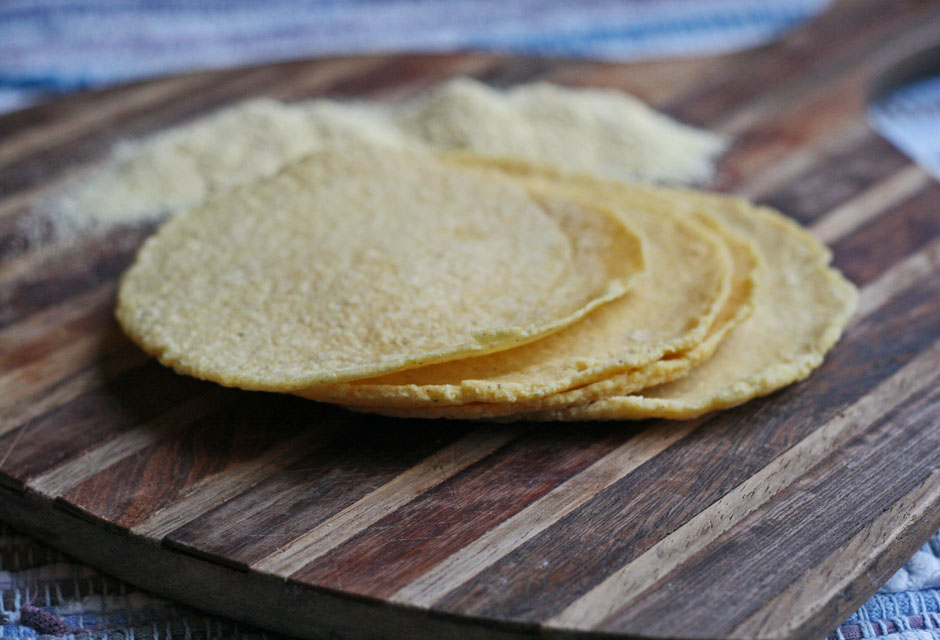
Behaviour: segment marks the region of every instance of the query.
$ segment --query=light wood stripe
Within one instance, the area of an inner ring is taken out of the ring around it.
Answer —
[[[805,618],[813,620],[825,613],[824,608],[828,602],[843,600],[842,596],[859,576],[843,571],[855,558],[880,556],[899,543],[898,529],[908,530],[918,522],[934,520],[937,514],[931,504],[940,489],[940,466],[931,475],[902,499],[895,503],[827,558],[810,568],[799,581],[781,592],[751,616],[742,621],[731,633],[729,637],[742,639],[761,637],[791,638],[807,637],[808,633],[787,612],[797,609],[806,612]],[[882,577],[872,576],[872,584],[865,586],[873,590],[881,585]],[[852,613],[850,609],[843,612],[842,620]],[[905,546],[913,546],[908,541]]]
[[[120,252],[130,256],[145,237],[144,229],[130,229],[117,232],[108,236],[93,233],[86,236],[68,236],[53,244],[43,244],[28,252],[18,255],[13,259],[0,262],[0,295],[11,293],[19,286],[36,281],[37,274],[61,278],[79,265],[87,270],[91,265],[82,263],[83,256],[99,256],[110,255],[112,262]],[[15,322],[22,322],[24,318],[18,318]],[[107,243],[107,253],[102,250]],[[9,322],[10,318],[4,318],[4,322]],[[65,298],[57,303],[65,302]]]
[[[878,183],[827,213],[828,214],[810,227],[823,242],[830,243],[848,235],[868,222],[886,213],[893,206],[914,195],[932,183],[932,178],[916,165],[910,165]]]
[[[53,217],[56,212],[55,205],[59,197],[68,192],[72,186],[92,171],[98,166],[98,162],[85,162],[72,164],[57,168],[55,173],[44,178],[42,182],[17,191],[0,201],[0,223],[5,218],[11,216],[22,209],[29,209],[31,215],[40,219]],[[66,241],[72,234],[63,234],[55,241]],[[33,249],[39,248],[38,244]],[[0,260],[5,256],[0,255]]]
[[[38,393],[97,360],[104,350],[110,338],[112,342],[119,336],[117,327],[102,335],[92,332],[81,334],[46,356],[28,364],[11,370],[5,375],[0,377],[0,394],[6,402],[15,402],[21,399]]]
[[[217,473],[203,478],[180,498],[154,512],[145,520],[130,528],[133,533],[155,539],[160,539],[189,522],[204,514],[207,509],[231,499],[267,477],[289,466],[312,452],[332,442],[346,429],[346,425],[332,424],[325,428],[310,429],[300,435],[278,444],[259,457],[244,460]]]
[[[180,93],[198,88],[205,83],[204,78],[180,76],[153,84],[140,86],[131,91],[125,91],[109,97],[102,97],[96,101],[95,108],[78,110],[68,118],[63,118],[52,124],[28,128],[24,131],[7,139],[0,147],[0,171],[18,158],[54,145],[59,146],[92,129],[104,128],[105,124],[120,114],[146,108]]]
[[[735,185],[735,192],[748,199],[755,200],[775,189],[788,184],[820,162],[823,157],[846,151],[874,134],[864,121],[854,120],[847,125],[822,138],[817,145],[803,147],[783,157],[776,163],[760,171],[754,172]]]
[[[861,290],[858,308],[851,324],[856,323],[885,304],[896,295],[921,280],[936,275],[940,270],[940,237],[916,253],[910,255],[898,262]]]
[[[107,363],[100,367],[95,365],[85,366],[82,370],[62,375],[62,382],[39,390],[34,395],[23,397],[18,401],[0,408],[0,436],[24,425],[29,421],[57,408],[75,399],[84,394],[101,388],[109,379],[133,368],[142,365],[150,359],[149,355],[137,349],[128,349],[116,354],[116,358],[109,358]]]
[[[0,357],[5,357],[11,351],[54,333],[67,324],[90,315],[105,306],[112,298],[116,289],[115,282],[107,282],[62,302],[33,314],[18,323],[0,330]]]
[[[11,216],[15,213],[26,208],[34,207],[37,198],[37,194],[41,191],[51,192],[51,187],[45,185],[23,190],[13,195],[0,200],[0,223],[5,218]],[[0,254],[0,260],[4,260],[7,256]]]
[[[357,56],[318,60],[315,66],[305,66],[302,73],[292,75],[288,90],[292,96],[299,96],[304,99],[311,95],[316,95],[333,83],[368,73],[387,64],[387,59],[381,56],[371,55]]]
[[[192,99],[201,92],[204,96],[210,96],[218,89],[208,79],[210,72],[165,78],[150,84],[134,87],[114,96],[105,96],[98,98],[93,108],[80,109],[66,118],[58,119],[55,124],[31,128],[6,140],[0,147],[0,171],[19,158],[71,142],[92,130],[107,130],[107,125],[122,115],[144,110],[162,102],[170,102],[173,97],[185,93]],[[263,79],[277,80],[277,68],[259,67],[244,72],[236,77],[230,77],[221,87],[227,92],[237,91],[240,87],[246,89],[244,99],[257,94],[247,90]],[[323,79],[327,81],[350,75],[349,68],[323,74]],[[371,60],[360,61],[352,59],[341,60],[347,63],[359,62],[364,68],[375,62]],[[341,61],[328,61],[323,63],[329,67]],[[163,110],[167,114],[172,114],[170,110]],[[214,83],[220,84],[217,76]]]
[[[45,213],[41,207],[41,203],[62,189],[69,181],[88,170],[82,166],[75,170],[64,170],[38,184],[16,192],[12,195],[0,200],[0,221],[13,215],[17,212],[26,209],[31,209],[32,213],[41,215]],[[0,254],[0,260],[5,257]]]
[[[560,628],[581,628],[598,625],[631,600],[655,584],[670,572],[688,561],[706,546],[802,476],[808,470],[832,452],[847,436],[851,436],[860,425],[872,421],[885,414],[925,387],[932,386],[940,377],[936,364],[940,356],[940,340],[933,346],[836,417],[775,459],[769,464],[632,561],[615,572],[548,621],[548,625]]]
[[[222,390],[213,390],[208,393],[183,403],[150,421],[116,436],[97,447],[31,480],[26,486],[50,498],[59,497],[97,473],[134,454],[175,432],[186,428],[218,407],[218,400]],[[5,457],[10,456],[7,450]]]
[[[75,246],[79,244],[76,239],[72,239],[68,242],[64,242],[59,245],[44,245],[24,254],[18,255],[13,259],[0,262],[0,296],[12,296],[14,286],[21,281],[34,275],[46,260],[54,260],[71,246]]]
[[[629,76],[625,77],[622,69],[614,67],[599,67],[589,61],[577,61],[567,60],[549,70],[545,77],[545,81],[572,86],[585,86],[587,76],[591,86],[600,87],[611,86],[624,89],[659,109],[665,109],[670,102],[679,101],[697,79],[708,77],[719,70],[715,58],[684,58],[680,60],[660,60],[653,64],[632,64]],[[664,75],[670,78],[670,82],[663,82]]]
[[[697,428],[702,420],[678,423],[663,422],[635,436],[518,513],[448,557],[420,577],[404,587],[390,597],[391,601],[417,606],[430,606],[448,592],[467,581],[565,516]]]
[[[381,101],[396,102],[409,99],[419,94],[448,77],[456,75],[471,75],[481,73],[495,64],[499,64],[500,60],[488,54],[473,53],[468,57],[456,57],[443,60],[435,69],[433,75],[417,77],[407,82],[399,82],[385,86],[372,93],[372,97]]]
[[[766,91],[762,93],[758,99],[745,104],[743,108],[737,109],[728,113],[719,121],[711,125],[712,129],[733,139],[744,135],[750,130],[760,126],[774,117],[787,117],[789,108],[802,108],[814,101],[818,102],[823,91],[825,96],[844,90],[847,80],[841,79],[839,84],[806,82],[811,78],[802,77],[798,87],[785,87],[783,92]],[[840,116],[846,121],[857,120],[857,113],[852,113],[860,108],[859,104],[846,105]],[[858,79],[852,79],[847,84],[858,84]],[[825,73],[831,73],[831,69],[826,69]]]
[[[388,514],[495,451],[520,435],[528,427],[510,426],[476,430],[419,463],[280,549],[252,564],[252,569],[280,575],[289,575],[355,535]]]

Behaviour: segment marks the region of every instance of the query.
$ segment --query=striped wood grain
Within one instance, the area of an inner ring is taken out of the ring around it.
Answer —
[[[0,117],[0,516],[108,572],[200,607],[297,635],[498,638],[606,633],[660,637],[782,638],[823,636],[850,613],[940,524],[940,476],[928,452],[940,445],[940,223],[935,213],[940,187],[864,124],[864,98],[870,82],[902,58],[940,39],[940,2],[896,2],[887,13],[876,2],[844,1],[816,21],[757,51],[702,60],[624,65],[470,54],[342,58],[182,76],[87,94]],[[34,206],[122,137],[142,135],[256,94],[296,100],[321,95],[399,100],[460,72],[500,86],[541,79],[576,85],[621,87],[688,121],[729,133],[736,143],[722,163],[719,187],[774,205],[810,227],[833,248],[835,263],[862,288],[860,309],[845,337],[811,379],[770,396],[696,421],[557,425],[484,425],[371,418],[296,398],[227,390],[176,375],[144,357],[121,334],[111,316],[116,280],[152,227],[126,228],[65,240],[36,222]]]

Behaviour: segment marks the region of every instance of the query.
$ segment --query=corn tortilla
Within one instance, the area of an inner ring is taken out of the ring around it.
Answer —
[[[527,345],[481,357],[466,358],[371,379],[295,392],[303,397],[346,405],[407,408],[452,406],[473,403],[522,403],[575,388],[653,363],[666,356],[679,354],[701,343],[730,295],[733,271],[729,249],[715,233],[688,216],[675,214],[672,201],[647,191],[622,191],[615,200],[599,198],[591,191],[560,182],[561,177],[521,163],[517,167],[527,167],[528,177],[521,182],[535,193],[580,198],[602,203],[624,216],[629,225],[646,238],[646,271],[627,295],[601,307],[564,330]],[[482,167],[484,175],[505,175],[500,166],[482,158],[462,165]]]
[[[571,324],[593,308],[622,295],[643,267],[642,240],[611,212],[551,195],[534,197],[516,184],[493,180],[403,153],[362,148],[318,152],[269,178],[217,194],[198,207],[173,218],[143,246],[120,286],[117,315],[126,332],[143,348],[179,372],[245,389],[286,391],[368,377],[463,356],[487,353],[519,345]]]

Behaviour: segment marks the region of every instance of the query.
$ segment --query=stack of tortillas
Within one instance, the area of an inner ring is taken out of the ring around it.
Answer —
[[[199,206],[170,220],[144,245],[121,285],[117,315],[126,332],[143,348],[179,372],[246,389],[284,392],[384,415],[430,418],[547,420],[689,418],[744,402],[806,377],[838,338],[855,306],[856,289],[829,266],[830,252],[805,230],[775,211],[735,198],[705,192],[631,185],[524,162],[465,154],[437,156],[363,145],[318,151],[267,178],[215,194]]]

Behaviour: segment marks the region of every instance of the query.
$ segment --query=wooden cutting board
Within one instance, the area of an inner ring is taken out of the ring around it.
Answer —
[[[504,57],[483,54],[380,56],[307,61],[176,77],[82,95],[0,117],[0,518],[107,573],[206,610],[298,636],[352,638],[594,637],[745,638],[822,637],[869,597],[940,524],[940,187],[866,126],[863,104],[870,84],[903,58],[940,41],[940,2],[845,2],[771,46],[726,57],[631,65]],[[226,389],[176,375],[148,359],[124,338],[111,317],[117,278],[150,228],[127,228],[61,243],[19,232],[44,194],[83,171],[117,139],[144,135],[251,96],[405,98],[455,74],[468,74],[499,86],[537,80],[625,88],[680,119],[733,135],[735,145],[722,164],[719,188],[775,205],[811,228],[834,248],[835,264],[862,288],[861,307],[845,338],[809,380],[747,405],[692,422],[503,425],[380,419],[294,398]]]

